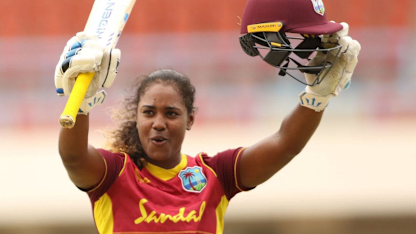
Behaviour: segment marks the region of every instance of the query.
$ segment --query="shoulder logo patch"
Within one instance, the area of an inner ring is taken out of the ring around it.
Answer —
[[[206,177],[203,173],[202,168],[198,166],[193,166],[195,167],[188,167],[183,170],[182,169],[178,175],[181,180],[184,190],[190,192],[199,193],[206,187],[207,181]]]
[[[325,9],[324,4],[322,0],[311,0],[313,5],[314,11],[319,14],[323,16],[325,13]]]

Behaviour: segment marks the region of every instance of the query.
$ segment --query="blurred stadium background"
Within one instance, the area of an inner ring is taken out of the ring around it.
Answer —
[[[416,233],[416,186],[415,182],[416,150],[416,29],[416,2],[412,0],[352,0],[346,1],[324,0],[329,20],[347,21],[351,25],[350,35],[361,43],[362,50],[351,88],[332,101],[316,134],[301,154],[269,181],[250,192],[238,195],[231,201],[226,217],[225,233],[326,234],[407,234]],[[184,152],[191,155],[204,151],[212,154],[225,149],[240,146],[248,146],[277,130],[284,117],[297,103],[297,96],[304,86],[287,77],[279,77],[276,70],[258,59],[247,57],[240,48],[238,17],[242,15],[245,0],[138,0],[118,46],[123,51],[118,77],[109,94],[105,107],[97,108],[92,114],[91,142],[98,147],[105,141],[99,130],[111,126],[108,108],[117,104],[136,77],[159,68],[174,68],[190,76],[197,89],[197,104],[199,108],[196,124],[185,140]],[[67,99],[56,97],[53,81],[55,65],[66,41],[78,31],[82,31],[94,0],[35,0],[0,0],[0,104],[3,111],[0,117],[1,154],[0,159],[0,234],[20,234],[95,233],[88,196],[76,189],[69,180],[58,155],[57,140],[59,129],[58,118]]]

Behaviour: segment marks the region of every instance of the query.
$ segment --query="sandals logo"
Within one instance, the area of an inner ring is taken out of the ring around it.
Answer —
[[[141,216],[134,221],[135,224],[139,224],[143,222],[149,223],[153,222],[158,223],[165,223],[167,219],[175,223],[176,223],[180,221],[184,222],[188,222],[188,223],[192,221],[196,222],[200,222],[202,218],[205,209],[206,203],[204,200],[200,205],[199,214],[194,210],[190,211],[185,217],[186,212],[185,207],[180,208],[178,213],[174,215],[164,214],[166,213],[161,213],[158,215],[156,211],[151,211],[149,215],[144,205],[144,204],[148,202],[148,200],[144,198],[140,200],[139,205]]]
[[[313,7],[316,13],[317,13],[323,16],[325,13],[325,9],[324,4],[322,0],[311,0],[313,5]]]
[[[197,166],[193,166],[195,167],[188,167],[180,172],[178,175],[182,182],[182,187],[183,187],[185,191],[199,193],[206,187],[207,181],[205,176],[202,171],[202,168]]]

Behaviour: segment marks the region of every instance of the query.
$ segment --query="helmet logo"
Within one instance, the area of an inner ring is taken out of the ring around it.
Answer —
[[[264,23],[248,25],[247,28],[248,33],[263,32],[279,32],[282,27],[283,27],[283,23],[281,22],[272,22],[270,23]]]
[[[325,13],[325,8],[322,0],[311,0],[311,1],[313,4],[314,11],[319,14],[323,16]]]

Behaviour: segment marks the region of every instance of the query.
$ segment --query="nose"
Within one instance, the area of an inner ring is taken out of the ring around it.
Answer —
[[[162,114],[157,114],[154,118],[153,125],[152,123],[152,128],[158,131],[162,131],[166,129],[166,121]]]

